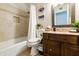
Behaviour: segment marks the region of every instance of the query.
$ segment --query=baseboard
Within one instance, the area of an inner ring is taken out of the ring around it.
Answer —
[[[11,42],[14,42],[14,40],[10,40],[5,42],[0,43],[0,56],[16,56],[17,55],[21,52],[27,48],[27,41],[25,41],[15,44]],[[26,40],[26,37],[25,38]]]

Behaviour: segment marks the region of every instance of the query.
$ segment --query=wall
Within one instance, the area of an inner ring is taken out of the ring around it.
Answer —
[[[26,5],[24,4],[14,4],[10,3],[12,4],[6,3],[0,3],[0,43],[4,41],[5,41],[9,40],[14,39],[14,40],[16,43],[17,39],[16,41],[15,38],[17,38],[27,36],[28,28],[28,18],[29,18],[26,12],[27,12]],[[19,19],[15,18],[18,17],[19,17]],[[19,24],[18,22],[19,20]]]
[[[79,21],[79,4],[77,3],[76,2],[75,11],[75,20]]]
[[[39,19],[39,16],[44,15],[44,10],[41,12],[39,12],[39,9],[45,6],[43,5],[45,4],[38,4],[40,5],[36,5],[36,9],[37,17],[37,23],[40,23],[44,28],[44,18]]]
[[[52,27],[52,13],[51,8],[51,4],[46,4],[45,7],[45,13],[44,11],[45,19],[45,27],[50,26]]]
[[[49,25],[50,26],[52,26],[52,23],[51,16],[52,18],[51,13],[51,5],[47,3],[43,4],[40,4],[35,7],[37,7],[37,22],[42,24],[43,28],[45,28]],[[44,15],[44,18],[39,19],[38,16],[41,16],[39,15]],[[44,10],[41,12],[39,12],[40,7],[41,8],[44,7]]]

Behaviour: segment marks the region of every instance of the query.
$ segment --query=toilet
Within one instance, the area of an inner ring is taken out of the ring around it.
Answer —
[[[31,47],[31,54],[29,55],[34,56],[38,54],[38,49],[39,51],[38,47],[39,49],[39,45],[42,39],[43,38],[39,35],[41,34],[46,30],[43,29],[39,29],[37,32],[37,37],[33,37],[28,40],[28,47]]]
[[[28,42],[28,47],[31,47],[31,51],[30,55],[33,56],[37,55],[38,53],[38,49],[37,51],[38,46],[41,41],[41,39],[39,38],[31,38],[33,39],[29,39]]]

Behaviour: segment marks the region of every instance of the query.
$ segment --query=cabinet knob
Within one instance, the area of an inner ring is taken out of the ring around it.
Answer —
[[[52,51],[52,49],[48,49],[51,51]]]

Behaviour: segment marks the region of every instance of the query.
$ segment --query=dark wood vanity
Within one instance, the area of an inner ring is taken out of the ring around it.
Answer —
[[[43,55],[48,56],[79,56],[79,33],[75,33],[63,32],[54,32],[48,31],[50,32],[44,32],[43,35]]]

